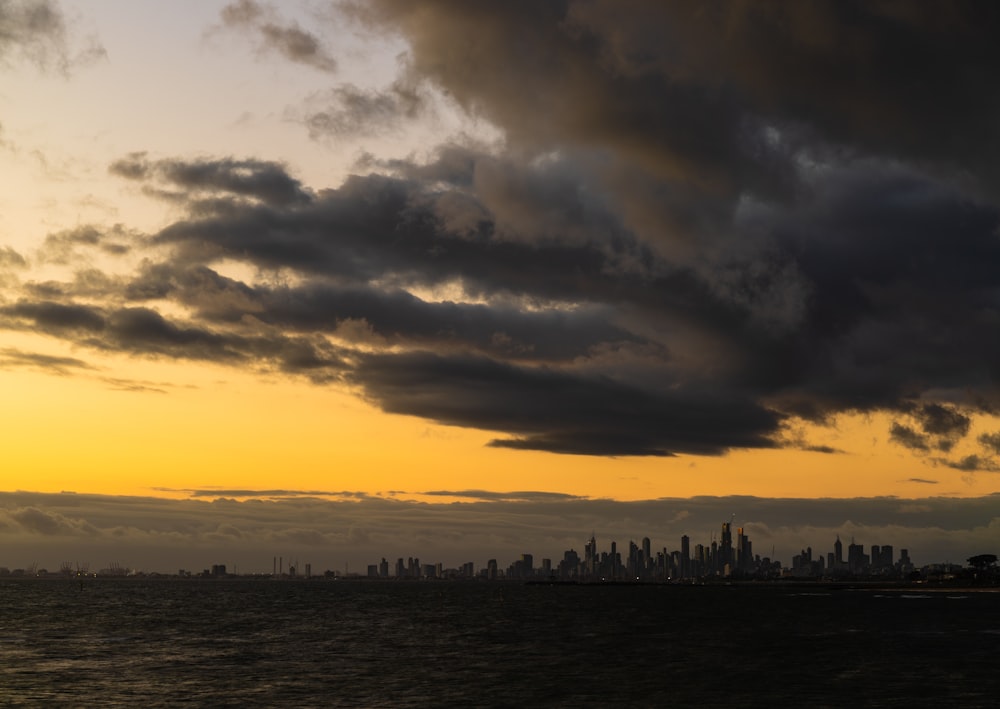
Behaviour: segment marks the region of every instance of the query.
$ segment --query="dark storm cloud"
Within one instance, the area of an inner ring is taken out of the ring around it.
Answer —
[[[922,424],[924,430],[929,434],[947,438],[954,436],[962,437],[968,433],[971,423],[969,418],[952,408],[936,404],[929,404],[920,408],[916,414]]]
[[[257,40],[262,51],[266,50],[275,51],[290,61],[306,65],[325,72],[335,72],[337,63],[324,46],[322,39],[313,33],[303,29],[296,23],[282,22],[273,6],[267,3],[259,3],[252,0],[238,0],[224,7],[220,13],[223,24],[228,27],[251,32]]]
[[[130,274],[103,274],[88,264],[67,281],[30,281],[0,306],[6,327],[30,328],[102,349],[264,367],[348,382],[384,410],[504,433],[492,445],[594,455],[719,454],[731,448],[781,445],[828,454],[836,449],[782,429],[795,416],[826,423],[841,413],[889,412],[889,438],[944,469],[991,470],[998,450],[991,438],[969,440],[974,416],[998,411],[1000,212],[999,100],[992,88],[1000,53],[994,38],[1000,11],[985,3],[954,2],[940,7],[864,2],[661,4],[640,2],[466,3],[375,1],[339,4],[344,15],[406,41],[402,78],[381,92],[342,84],[323,95],[305,123],[315,137],[373,133],[430,111],[439,96],[494,127],[503,138],[488,146],[457,138],[408,159],[363,155],[358,174],[329,189],[304,185],[282,164],[253,158],[153,159],[140,152],[113,163],[110,172],[174,203],[182,216],[147,238],[84,227],[48,239],[48,258],[70,264],[83,249],[149,257]],[[280,19],[271,7],[246,0],[228,5],[222,20],[296,61],[323,65],[329,58],[319,38]]]
[[[366,284],[377,281],[384,287],[433,287],[460,283],[467,294],[498,299],[508,298],[520,308],[528,298],[545,310],[547,300],[564,301],[572,305],[595,303],[619,306],[633,302],[645,309],[663,309],[665,317],[684,320],[718,321],[717,335],[739,322],[738,307],[715,296],[710,286],[686,269],[654,264],[652,256],[628,232],[607,230],[598,238],[578,238],[569,243],[543,233],[536,241],[527,218],[518,239],[497,234],[491,212],[481,205],[475,208],[484,214],[475,234],[448,228],[435,200],[455,194],[451,191],[429,193],[418,183],[407,179],[374,175],[349,178],[341,188],[323,191],[309,204],[282,210],[263,205],[228,205],[216,212],[173,224],[154,237],[157,244],[178,247],[178,260],[195,263],[226,258],[242,260],[262,269],[291,268],[310,278],[325,278],[346,284]],[[462,198],[475,204],[476,194],[464,194]],[[463,308],[453,310],[461,318]]]
[[[592,455],[670,455],[677,452],[718,455],[729,447],[770,447],[769,435],[779,426],[781,416],[750,401],[731,396],[719,399],[710,392],[685,389],[680,381],[657,392],[629,387],[603,377],[588,377],[545,368],[522,368],[482,358],[450,357],[418,352],[406,355],[371,355],[363,358],[351,376],[364,386],[367,395],[387,411],[427,417],[441,423],[510,432],[516,437],[492,441],[493,446]]]
[[[820,417],[833,410],[912,409],[913,382],[920,377],[957,390],[988,384],[994,343],[974,326],[987,317],[991,276],[984,268],[962,269],[967,258],[980,263],[994,260],[995,212],[984,206],[963,204],[951,188],[901,169],[880,170],[856,186],[853,181],[861,165],[834,171],[799,208],[746,216],[744,227],[751,232],[766,227],[804,294],[797,328],[774,327],[759,312],[782,286],[782,270],[741,268],[746,280],[721,284],[696,269],[672,266],[642,251],[635,234],[623,229],[607,233],[603,242],[594,237],[559,242],[525,227],[516,239],[497,232],[495,211],[487,208],[471,185],[478,161],[474,154],[456,165],[452,153],[425,167],[400,165],[411,177],[356,177],[294,210],[278,210],[262,205],[242,206],[172,225],[155,237],[160,243],[177,245],[192,258],[243,258],[262,268],[292,268],[313,276],[355,283],[376,280],[399,285],[433,286],[459,280],[469,294],[604,303],[644,338],[660,339],[672,350],[682,349],[691,333],[714,340],[726,354],[722,381],[745,388],[796,413]],[[452,229],[439,204],[453,194],[476,207],[477,233]],[[938,337],[939,327],[955,329],[956,311],[955,305],[982,300],[982,307],[961,314],[972,322],[951,340]],[[920,259],[894,259],[895,238],[901,232],[919,244]],[[448,176],[453,182],[429,194],[415,179],[423,175]],[[934,438],[939,446],[961,435],[960,427]],[[868,237],[857,243],[846,236],[855,228]],[[407,297],[397,293],[394,305],[402,314]],[[917,283],[940,297],[921,297]],[[663,327],[680,333],[676,341],[664,335]],[[456,325],[468,308],[455,307]]]
[[[913,404],[918,379],[957,391],[971,387],[989,396],[993,341],[972,327],[976,320],[987,320],[991,278],[984,268],[963,271],[963,256],[945,248],[937,231],[949,224],[949,244],[966,245],[976,261],[990,260],[995,217],[988,208],[961,203],[955,190],[901,168],[882,169],[855,186],[859,165],[832,170],[796,208],[748,210],[738,225],[752,234],[767,228],[774,251],[788,263],[780,269],[741,264],[739,253],[718,270],[672,264],[643,249],[640,236],[622,225],[609,204],[590,204],[581,212],[581,186],[550,165],[520,167],[468,149],[449,148],[427,164],[397,162],[392,175],[357,177],[306,200],[245,201],[218,164],[202,160],[192,172],[172,160],[169,175],[199,175],[175,183],[197,190],[208,184],[219,192],[213,206],[199,201],[188,219],[174,223],[152,237],[153,243],[173,250],[173,261],[145,265],[123,290],[131,300],[168,298],[193,309],[199,319],[238,328],[251,321],[291,333],[337,333],[346,323],[378,342],[440,351],[469,349],[492,357],[480,366],[450,368],[438,361],[395,352],[378,361],[363,356],[350,378],[386,409],[514,434],[496,445],[593,454],[661,454],[674,451],[718,453],[730,447],[771,445],[786,411],[820,418],[834,411],[890,409],[915,417],[910,448],[946,448],[967,432],[968,417],[956,408]],[[299,283],[277,287],[223,277],[209,265],[226,258],[261,269],[299,273]],[[786,283],[805,282],[796,328],[761,316]],[[428,302],[406,290],[456,284],[486,304]],[[172,343],[175,356],[213,339],[161,328],[139,339]],[[530,388],[552,382],[566,405],[535,416]],[[927,254],[903,261],[893,258],[893,235],[903,230]],[[424,398],[409,398],[391,380],[412,366]],[[139,180],[152,176],[143,159],[131,158],[114,168]],[[523,374],[519,385],[497,400],[495,372]],[[648,389],[629,418],[618,415],[614,401]],[[509,366],[518,360],[561,361],[564,368],[535,371]],[[539,212],[538,189],[511,188],[520,184],[545,186],[555,217]],[[297,181],[268,164],[274,182],[301,190]],[[642,367],[633,367],[622,354],[646,347]],[[49,319],[80,312],[50,305]],[[474,221],[458,216],[455,199],[477,216]],[[443,402],[459,395],[466,404],[449,412]],[[868,238],[857,244],[848,236],[855,228]],[[959,310],[969,301],[983,300],[979,310]],[[917,283],[936,296],[921,298]],[[524,204],[516,230],[509,224]],[[743,275],[725,281],[726,268]],[[947,324],[953,338],[937,336]],[[586,402],[573,392],[590,390]],[[963,317],[974,321],[956,332]]]
[[[877,154],[933,161],[996,175],[996,141],[982,139],[993,134],[1000,102],[989,88],[1000,62],[993,35],[1000,13],[992,4],[969,1],[937,6],[828,0],[811,3],[716,3],[696,6],[616,1],[536,3],[530,1],[495,4],[379,0],[369,3],[347,3],[364,20],[397,31],[410,43],[414,71],[438,84],[464,106],[493,120],[517,143],[548,149],[555,145],[596,144],[626,153],[653,166],[733,189],[781,184],[785,165],[759,159],[769,148],[767,137],[751,129],[760,120],[802,140],[819,140]]]
[[[972,419],[951,406],[931,403],[912,407],[907,411],[920,430],[894,421],[890,433],[890,439],[904,446],[915,450],[929,451],[932,447],[947,454],[968,433]],[[986,444],[980,436],[980,443]]]
[[[388,344],[419,344],[458,349],[469,348],[513,359],[567,360],[601,343],[638,341],[634,334],[611,324],[614,312],[598,305],[566,311],[526,311],[510,305],[493,305],[444,302],[427,302],[403,290],[379,288],[367,285],[339,286],[321,282],[308,282],[293,286],[270,287],[265,285],[248,286],[205,267],[179,268],[164,263],[147,265],[139,276],[125,285],[125,296],[132,300],[171,298],[197,311],[202,318],[235,324],[249,316],[262,323],[290,331],[335,333],[344,338],[376,339]]]
[[[515,145],[541,151],[561,149],[604,150],[659,177],[638,182],[643,205],[609,179],[605,184],[649,243],[675,242],[691,231],[714,264],[707,275],[720,292],[763,317],[802,329],[786,340],[741,343],[765,378],[777,367],[783,404],[810,417],[832,410],[894,407],[913,394],[916,381],[929,378],[944,386],[991,386],[993,338],[979,339],[992,315],[997,210],[977,189],[938,176],[970,171],[990,187],[995,174],[997,144],[992,127],[1000,104],[986,88],[1000,55],[990,37],[998,12],[979,3],[952,3],[942,17],[927,10],[869,3],[725,4],[692,10],[676,5],[593,3],[421,6],[388,0],[355,7],[366,20],[393,28],[411,43],[411,66],[466,107],[496,122]],[[652,196],[691,191],[696,211],[678,221],[679,204],[658,215]],[[946,325],[966,342],[950,342],[937,335]],[[463,61],[445,61],[459,50]]]
[[[336,377],[343,363],[335,348],[321,339],[306,336],[290,337],[279,333],[237,334],[174,322],[152,309],[137,307],[105,310],[94,306],[48,302],[21,301],[0,307],[0,320],[6,328],[28,329],[62,338],[97,349],[145,355],[209,361],[232,364],[255,363],[265,367],[274,366],[285,372],[303,374],[318,380],[328,380]]]
[[[484,219],[484,232],[478,239],[444,229],[422,185],[397,178],[374,175],[350,177],[339,189],[323,191],[313,202],[295,209],[276,209],[266,205],[229,205],[215,213],[173,224],[155,237],[160,244],[179,244],[196,259],[207,255],[194,249],[211,247],[217,255],[241,258],[263,268],[294,268],[307,274],[360,282],[389,279],[407,285],[436,285],[459,279],[475,294],[522,293],[541,298],[579,298],[592,291],[598,299],[604,290],[628,287],[609,271],[614,265],[604,252],[615,248],[623,257],[637,246],[627,240],[609,245],[517,242],[490,238],[491,221]]]
[[[259,310],[254,315],[264,322],[295,330],[318,330],[331,329],[347,320],[363,321],[374,335],[392,342],[429,343],[445,349],[450,343],[457,348],[468,347],[513,359],[570,359],[590,347],[606,342],[636,340],[634,335],[607,322],[614,315],[598,307],[584,308],[570,312],[534,312],[521,310],[511,306],[436,302],[429,303],[401,290],[384,290],[360,287],[344,288],[316,285],[276,290],[257,289]]]

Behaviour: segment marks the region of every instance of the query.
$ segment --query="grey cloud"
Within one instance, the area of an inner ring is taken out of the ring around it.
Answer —
[[[102,377],[101,381],[108,385],[112,390],[141,393],[145,393],[166,394],[171,385],[169,384],[127,379],[116,377]]]
[[[708,274],[718,293],[754,314],[756,321],[796,327],[793,337],[738,342],[764,378],[780,367],[784,381],[771,400],[809,417],[840,409],[907,408],[914,380],[930,377],[946,387],[989,386],[991,340],[979,338],[991,316],[988,265],[996,261],[996,209],[973,187],[966,191],[945,175],[956,165],[990,181],[996,160],[983,160],[977,137],[991,132],[960,127],[997,111],[980,89],[997,54],[985,29],[993,15],[976,4],[954,3],[944,23],[918,11],[891,12],[866,5],[818,3],[802,10],[773,6],[689,13],[680,8],[633,4],[627,14],[616,4],[467,6],[456,12],[433,2],[417,12],[408,4],[388,0],[357,8],[366,20],[393,28],[411,43],[413,70],[450,92],[460,103],[493,119],[517,146],[543,151],[601,150],[613,168],[634,165],[630,195],[608,178],[601,196],[618,200],[641,239],[662,249],[666,230],[672,243],[699,236],[687,246],[715,261]],[[942,114],[942,104],[928,92],[910,90],[913,76],[975,110]],[[962,311],[964,342],[946,342],[935,334]],[[440,60],[472,32],[479,39],[461,64]],[[697,208],[680,219],[682,201],[656,212],[673,190]],[[745,222],[742,213],[755,203],[772,212],[764,221]],[[827,77],[846,100],[833,102],[818,76]],[[491,60],[515,44],[510,59],[521,72]],[[938,141],[942,124],[956,126],[955,142]],[[830,36],[857,39],[866,50],[847,49]],[[725,33],[727,54],[707,38]],[[857,86],[857,66],[874,62]],[[927,288],[945,301],[919,296]],[[941,120],[909,120],[929,113]],[[913,256],[900,261],[901,247]]]
[[[12,248],[8,246],[4,246],[0,248],[0,267],[12,269],[22,269],[28,266],[27,260],[20,254]]]
[[[444,229],[434,207],[418,184],[402,179],[374,175],[350,178],[339,189],[323,191],[312,204],[281,211],[262,205],[231,205],[215,214],[206,214],[171,225],[154,237],[157,244],[179,247],[178,258],[196,263],[231,257],[267,269],[291,268],[309,276],[359,283],[374,281],[399,286],[434,286],[460,282],[471,296],[506,296],[543,300],[620,303],[635,300],[648,307],[667,305],[680,309],[680,317],[725,319],[724,326],[733,325],[734,307],[715,298],[707,284],[686,269],[661,266],[662,272],[653,272],[653,259],[629,233],[604,233],[601,240],[565,243],[554,240],[536,242],[526,237],[519,241],[493,237],[492,225],[486,221],[483,233],[473,238]]]
[[[22,285],[22,290],[28,298],[34,301],[54,301],[67,302],[75,298],[96,298],[102,300],[111,296],[115,296],[123,290],[125,282],[124,277],[107,273],[97,268],[81,267],[76,270],[71,281],[30,281]],[[87,259],[81,259],[82,263],[87,263]]]
[[[921,451],[928,451],[930,448],[927,437],[909,427],[894,421],[890,429],[890,439],[899,444],[911,449]]]
[[[1000,432],[994,432],[992,433],[983,433],[978,438],[978,442],[993,455],[1000,455]]]
[[[803,447],[803,450],[826,454],[837,454],[842,453],[845,451],[826,445],[808,445]]]
[[[427,302],[401,289],[376,288],[369,285],[340,287],[320,281],[280,287],[251,286],[223,277],[207,267],[179,268],[164,263],[148,265],[141,274],[125,286],[126,296],[134,300],[170,298],[196,309],[203,318],[236,324],[248,316],[286,331],[325,332],[352,339],[344,323],[363,323],[365,339],[378,338],[387,344],[432,345],[439,348],[472,349],[511,359],[544,360],[569,360],[602,343],[642,340],[612,322],[614,314],[608,307],[586,306],[567,311],[526,311],[511,305],[468,304],[448,302]]]
[[[762,136],[750,142],[745,135],[746,126],[762,119],[787,135],[796,130],[812,140],[856,147],[861,151],[969,168],[995,179],[995,145],[984,151],[979,136],[991,134],[1000,105],[988,88],[1000,60],[991,32],[999,17],[996,8],[976,2],[955,2],[942,9],[828,0],[807,5],[727,4],[696,11],[683,5],[630,2],[464,4],[460,9],[448,2],[422,2],[419,8],[400,0],[355,4],[356,13],[369,23],[398,32],[411,44],[413,70],[437,83],[462,105],[497,122],[517,143],[544,148],[554,145],[595,144],[622,151],[669,174],[683,171],[709,187],[751,186],[766,193],[782,183],[788,164],[758,159],[775,141]],[[455,47],[463,47],[462,61],[450,60]]]
[[[194,309],[199,318],[250,338],[246,319],[288,333],[333,333],[345,323],[358,323],[384,342],[456,357],[462,350],[488,355],[478,372],[484,404],[467,403],[468,422],[439,410],[440,400],[470,383],[436,365],[430,380],[438,392],[418,408],[380,378],[392,369],[389,356],[377,370],[363,364],[351,377],[386,407],[453,423],[507,430],[514,436],[496,445],[601,454],[662,453],[673,450],[718,452],[728,447],[770,445],[787,412],[821,419],[833,411],[889,409],[913,417],[908,443],[946,450],[968,430],[968,413],[952,404],[915,403],[917,380],[931,388],[993,396],[987,386],[994,343],[976,324],[989,318],[987,306],[963,310],[962,303],[986,303],[993,276],[975,263],[991,262],[996,213],[986,205],[963,203],[954,189],[902,167],[867,170],[861,162],[829,170],[795,209],[764,206],[735,217],[734,227],[769,235],[770,247],[788,261],[781,269],[752,270],[757,251],[722,256],[722,270],[743,269],[751,278],[719,288],[717,268],[678,266],[643,248],[643,240],[615,216],[614,204],[583,199],[594,187],[555,166],[523,166],[452,146],[426,164],[397,162],[393,175],[358,176],[305,200],[244,201],[231,183],[232,161],[201,161],[189,170],[176,161],[149,162],[136,156],[113,168],[139,179],[170,177],[179,187],[199,191],[209,185],[238,194],[204,205],[150,238],[152,244],[172,251],[172,261],[148,265],[124,289],[132,300],[169,298]],[[732,411],[709,444],[704,420],[688,444],[651,432],[668,414],[648,402],[637,407],[657,425],[617,424],[612,381],[635,389],[638,372],[647,372],[657,392],[682,379],[688,384],[671,405],[692,411]],[[531,413],[527,382],[548,373],[565,379],[559,394],[579,405],[572,391],[589,389],[588,424],[550,425]],[[808,284],[797,327],[771,328],[759,312],[786,270]],[[526,374],[522,421],[517,422],[512,398],[495,411],[493,375],[517,361],[562,361],[564,369]],[[218,275],[210,265],[227,257],[265,271],[289,269],[302,279],[294,288],[246,284]],[[427,303],[407,290],[455,285],[487,304]],[[161,328],[143,340],[171,341],[175,352],[204,346],[211,338]],[[456,227],[449,195],[475,205],[479,220],[475,229]],[[913,262],[895,258],[896,233],[905,233],[926,257]],[[300,184],[275,164],[255,164],[277,183],[303,193]],[[634,346],[647,346],[647,366],[637,370],[623,356]],[[526,206],[517,230],[501,225],[521,204]],[[292,369],[305,369],[310,362],[310,347]],[[954,336],[943,340],[935,333],[947,324]],[[232,349],[254,357],[252,347],[232,345]],[[609,428],[600,436],[599,409]],[[939,236],[951,224],[947,248]],[[557,217],[538,211],[548,202]],[[936,298],[920,297],[929,286]]]
[[[220,193],[249,198],[277,206],[309,202],[311,197],[298,181],[290,177],[285,169],[278,163],[248,159],[238,160],[232,158],[189,162],[176,160],[148,160],[144,153],[136,153],[114,162],[109,167],[110,173],[132,180],[146,180],[155,178],[183,191],[179,196],[199,195]]]
[[[296,23],[281,22],[273,6],[256,2],[252,0],[238,0],[224,7],[220,13],[223,24],[228,27],[252,32],[258,41],[261,49],[273,51],[293,62],[309,66],[325,72],[335,72],[337,65],[336,61],[324,46],[323,41],[313,33],[303,29]]]
[[[334,498],[346,498],[363,499],[371,496],[367,493],[354,491],[305,490],[291,489],[262,489],[236,488],[228,489],[224,488],[194,489],[155,488],[159,491],[172,492],[183,492],[194,498],[210,498],[214,499],[226,497],[239,498],[284,498],[307,497]]]
[[[925,432],[945,438],[958,437],[963,437],[968,433],[971,423],[969,418],[953,408],[937,404],[927,404],[920,408],[916,413]]]
[[[120,224],[108,229],[100,229],[91,224],[73,229],[47,235],[40,250],[42,257],[45,261],[62,264],[74,263],[81,258],[80,249],[94,249],[112,256],[119,256],[129,253],[138,239],[137,234],[127,232]]]
[[[98,309],[82,305],[70,305],[47,301],[33,302],[23,300],[17,303],[0,307],[0,315],[15,319],[29,320],[39,329],[48,332],[71,330],[94,332],[103,330],[106,324],[105,319]]]
[[[517,491],[505,492],[482,490],[458,490],[454,491],[444,490],[420,491],[421,496],[440,497],[453,497],[484,501],[549,501],[586,499],[578,496],[555,492],[531,491]]]
[[[421,3],[375,0],[347,8],[370,27],[399,34],[408,44],[405,79],[420,90],[439,91],[500,130],[505,140],[489,147],[456,140],[429,151],[427,160],[365,157],[359,174],[330,189],[308,189],[281,164],[251,159],[156,160],[137,153],[113,164],[111,172],[175,201],[183,216],[148,238],[122,243],[152,258],[126,278],[80,270],[70,283],[29,283],[0,309],[6,327],[33,328],[91,346],[159,356],[190,357],[305,373],[320,383],[342,377],[386,410],[505,433],[494,445],[600,455],[718,453],[733,448],[803,444],[780,434],[791,416],[823,422],[840,413],[889,412],[892,441],[962,470],[992,466],[993,439],[981,439],[982,456],[950,459],[975,417],[998,410],[998,231],[995,72],[997,11],[977,3],[953,2],[939,14],[895,4],[814,2],[807,5],[724,5],[693,13],[680,5],[639,3]],[[405,118],[412,104],[394,88],[372,93],[341,85],[321,129],[352,131],[364,120]],[[292,36],[261,29],[287,27],[268,6],[247,1],[228,5],[223,20],[277,47]],[[262,275],[246,282],[221,274],[223,261]],[[187,312],[186,319],[157,312],[160,299]],[[82,230],[62,240],[74,249],[88,246]],[[289,276],[278,286],[265,273]]]
[[[76,536],[88,535],[98,532],[96,528],[84,520],[69,518],[57,512],[43,510],[32,506],[24,508],[0,511],[11,521],[20,526],[25,532],[47,536]]]
[[[51,355],[35,352],[27,352],[13,348],[2,348],[0,352],[0,369],[8,369],[16,367],[32,367],[55,374],[64,375],[76,370],[87,370],[92,368],[88,363],[77,358]]]
[[[790,563],[791,556],[808,545],[818,554],[831,549],[836,535],[866,544],[891,544],[898,550],[906,547],[917,564],[959,559],[995,550],[999,521],[996,495],[969,499],[941,497],[922,498],[768,499],[749,497],[705,497],[617,502],[525,493],[525,499],[484,499],[490,491],[466,491],[477,495],[468,502],[412,502],[374,498],[341,501],[310,498],[229,500],[179,500],[75,494],[0,493],[0,526],[9,542],[1,565],[37,562],[52,569],[68,558],[102,564],[109,559],[146,570],[174,572],[179,568],[205,568],[214,563],[236,564],[241,571],[270,571],[275,556],[312,563],[313,570],[342,569],[346,561],[355,570],[380,559],[412,556],[453,567],[470,560],[480,569],[490,557],[507,564],[526,552],[557,560],[566,548],[580,550],[593,531],[603,551],[615,539],[620,544],[649,535],[655,548],[679,549],[681,534],[688,534],[693,544],[706,544],[735,511],[737,525],[745,528],[757,553]]]
[[[677,452],[718,455],[730,447],[773,447],[771,437],[781,422],[782,415],[731,395],[717,400],[711,392],[664,386],[658,391],[638,390],[602,377],[590,377],[546,369],[521,368],[481,358],[444,357],[418,352],[405,355],[370,355],[363,358],[351,376],[386,411],[420,416],[450,425],[467,426],[513,433],[514,438],[493,440],[495,446],[592,455],[669,455]]]
[[[798,256],[798,267],[812,284],[803,328],[791,331],[764,329],[752,309],[712,287],[695,271],[673,268],[652,258],[634,258],[631,273],[614,266],[617,256],[630,247],[629,237],[604,243],[551,244],[541,237],[519,241],[493,238],[489,229],[476,238],[448,231],[413,182],[400,178],[355,178],[302,208],[281,213],[259,205],[173,225],[155,237],[163,244],[176,244],[194,260],[209,242],[222,250],[202,253],[246,258],[259,267],[289,267],[320,277],[434,285],[458,278],[470,293],[602,302],[644,323],[643,336],[654,335],[658,319],[686,334],[690,331],[728,344],[730,380],[764,396],[777,407],[812,416],[832,410],[885,408],[913,411],[909,381],[919,375],[957,388],[956,377],[968,376],[973,387],[988,361],[989,342],[969,334],[968,341],[946,343],[933,336],[925,320],[908,322],[915,310],[900,312],[899,298],[882,286],[896,269],[876,241],[855,259],[847,250],[860,246],[852,242],[807,245],[825,250]],[[962,236],[973,249],[983,248],[996,220],[989,210],[962,210],[973,217]],[[923,189],[924,200],[938,189],[933,181],[881,182],[873,187]],[[933,212],[914,225],[929,247],[938,248]],[[887,210],[868,200],[853,200],[824,218],[843,219],[847,210]],[[948,290],[959,276],[958,268],[937,273],[942,293],[962,297]],[[952,209],[951,198],[945,192],[929,209]],[[920,316],[945,318],[937,305],[929,303]],[[921,275],[920,265],[904,264],[907,279]],[[912,219],[889,208],[885,219]],[[935,266],[959,261],[945,253]],[[827,230],[822,218],[812,226],[813,233]],[[950,440],[954,432],[935,438],[940,446]],[[671,348],[683,347],[683,338],[670,340]],[[844,293],[852,274],[858,286]],[[967,288],[976,286],[976,280],[963,276]],[[856,274],[853,264],[861,262],[866,270]],[[841,226],[829,225],[831,234],[839,233]],[[795,234],[784,224],[778,233]],[[899,348],[908,338],[912,343],[908,350]],[[280,243],[267,235],[281,233]]]
[[[304,336],[290,337],[279,334],[242,334],[214,331],[206,328],[173,322],[154,310],[147,308],[118,308],[105,310],[94,306],[48,302],[23,301],[0,308],[0,321],[8,328],[32,329],[97,349],[176,358],[213,361],[232,364],[255,363],[260,366],[277,366],[281,371],[308,376],[318,381],[328,381],[336,377],[344,365],[336,349],[321,338]]]
[[[315,140],[330,138],[341,139],[375,135],[398,128],[405,122],[433,112],[432,103],[419,87],[402,79],[398,79],[384,89],[363,89],[351,84],[342,84],[322,94],[311,97],[307,102],[306,114],[303,120],[311,138]],[[310,108],[317,104],[323,106],[317,110]]]
[[[17,59],[25,60],[34,64],[43,71],[53,70],[66,74],[75,66],[85,65],[106,57],[106,51],[97,37],[90,37],[79,40],[74,37],[65,15],[58,2],[51,0],[7,0],[0,4],[0,63],[9,63]]]
[[[975,454],[970,454],[958,459],[949,459],[941,457],[936,457],[931,460],[936,463],[952,469],[970,473],[977,472],[1000,472],[1000,464],[991,456],[983,456]]]
[[[65,22],[62,13],[57,4],[48,0],[17,0],[0,4],[0,59],[8,60],[11,55],[19,55],[46,68],[53,64],[64,70],[69,63]]]
[[[917,405],[903,406],[919,427],[920,431],[899,422],[893,422],[890,432],[890,440],[916,451],[927,452],[933,449],[948,453],[968,432],[971,425],[971,418],[951,406],[932,403]],[[970,456],[965,465],[979,459],[975,456]],[[949,467],[958,467],[958,464],[949,464]]]

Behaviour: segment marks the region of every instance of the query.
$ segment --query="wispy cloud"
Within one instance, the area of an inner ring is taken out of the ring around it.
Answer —
[[[42,70],[55,70],[67,74],[74,65],[91,63],[106,56],[106,51],[96,37],[82,39],[84,45],[77,47],[77,39],[73,37],[61,6],[52,0],[8,0],[0,5],[0,64],[7,64],[16,60],[29,61]]]
[[[247,32],[254,37],[259,52],[274,52],[290,61],[308,66],[324,72],[336,72],[337,63],[319,36],[299,26],[296,22],[283,20],[274,5],[267,3],[260,3],[253,0],[238,0],[224,7],[220,14],[223,25],[228,28]]]
[[[416,493],[422,496],[460,498],[484,501],[539,501],[572,500],[587,499],[583,497],[555,492],[533,491],[515,491],[505,492],[482,490],[435,490]]]
[[[76,358],[51,355],[40,353],[23,351],[13,348],[2,348],[0,352],[0,369],[26,367],[33,368],[59,375],[66,375],[75,370],[88,370],[93,368],[84,361]]]
[[[373,496],[369,493],[357,491],[342,491],[290,489],[219,488],[176,488],[158,487],[153,489],[159,492],[182,493],[186,494],[193,498],[239,498],[243,499],[264,498],[271,499],[307,497],[328,498],[364,499]]]

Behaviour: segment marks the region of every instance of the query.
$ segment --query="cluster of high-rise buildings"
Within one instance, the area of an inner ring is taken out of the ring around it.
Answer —
[[[892,545],[873,545],[867,555],[862,545],[851,542],[844,558],[842,541],[837,536],[832,552],[814,557],[811,546],[794,557],[790,568],[783,568],[780,562],[753,553],[752,543],[742,527],[736,528],[734,538],[732,522],[724,522],[718,539],[713,538],[709,545],[699,544],[692,546],[687,535],[681,536],[679,549],[670,551],[665,547],[654,550],[647,536],[638,544],[630,540],[627,550],[619,550],[615,541],[611,541],[609,550],[599,551],[594,534],[586,543],[582,555],[574,549],[565,550],[562,560],[543,558],[537,566],[532,554],[525,554],[505,568],[500,567],[494,558],[477,571],[471,561],[458,568],[443,568],[441,564],[421,564],[418,558],[398,559],[392,567],[384,557],[379,564],[368,565],[369,578],[419,579],[480,578],[488,580],[635,581],[679,581],[709,578],[762,578],[832,576],[879,576],[904,575],[913,570],[907,550],[903,548],[897,561]]]
[[[819,554],[814,558],[812,547],[808,547],[793,557],[790,573],[796,576],[832,576],[855,575],[883,576],[897,574],[907,574],[913,570],[913,565],[909,557],[907,549],[901,549],[898,560],[894,558],[894,549],[892,545],[871,545],[869,554],[865,553],[864,546],[853,541],[848,545],[845,559],[843,544],[838,535],[834,543],[833,550],[825,555]]]

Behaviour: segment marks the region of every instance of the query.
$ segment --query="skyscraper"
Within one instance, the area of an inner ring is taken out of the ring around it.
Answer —
[[[592,577],[596,574],[597,566],[597,559],[596,540],[593,532],[592,535],[585,547],[585,557],[584,561],[585,567],[585,576]]]
[[[719,548],[719,561],[717,565],[719,573],[725,573],[727,564],[732,569],[733,559],[733,553],[731,527],[731,522],[726,522],[722,524],[722,530]]]
[[[681,539],[681,543],[680,572],[681,578],[687,578],[691,575],[690,552],[690,538],[686,535],[682,535]]]

